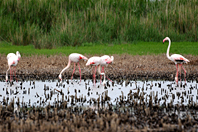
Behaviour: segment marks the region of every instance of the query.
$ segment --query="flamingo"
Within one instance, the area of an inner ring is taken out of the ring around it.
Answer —
[[[11,71],[12,67],[14,67],[14,71],[16,80],[17,82],[16,73],[16,64],[17,66],[19,59],[20,61],[21,56],[18,50],[16,53],[17,54],[11,53],[10,53],[7,55],[8,65],[9,68],[8,69],[6,72],[6,83],[8,80],[8,72],[10,69],[10,83],[12,79],[11,73],[12,75],[12,69]]]
[[[81,80],[81,71],[79,63],[80,60],[88,60],[86,57],[81,54],[77,53],[73,53],[69,55],[69,60],[67,66],[60,72],[59,77],[59,78],[61,81],[62,83],[62,73],[67,69],[68,69],[71,64],[71,62],[74,62],[74,67],[73,72],[71,78],[72,81],[74,70],[75,72],[75,68],[76,62],[78,64],[80,76],[80,82]]]
[[[104,66],[106,66],[111,63],[113,63],[114,58],[112,55],[111,57],[107,55],[103,55],[102,57],[101,55],[100,65],[101,63],[102,68],[101,72],[104,72]],[[112,82],[109,78],[108,79]],[[100,79],[101,79],[101,78],[100,77]]]
[[[94,70],[94,66],[93,69],[93,74],[94,84],[95,86],[95,82],[96,76],[95,77],[97,66],[99,67],[98,70],[98,71],[100,75],[104,75],[104,79],[103,84],[105,84],[105,73],[101,73],[100,69],[101,61],[101,57],[95,56],[90,58],[89,59],[86,64],[86,66],[92,65],[95,66],[95,72]]]
[[[183,63],[187,63],[190,62],[190,61],[181,55],[179,54],[173,54],[170,56],[169,57],[169,52],[171,44],[171,41],[169,37],[165,37],[167,38],[163,39],[163,44],[166,40],[169,41],[169,46],[168,46],[166,55],[169,60],[173,61],[176,65],[176,73],[175,80],[178,86],[178,66],[179,64],[180,78],[180,83],[181,81],[181,66],[182,68],[183,69],[185,74],[184,73],[185,83],[186,85],[186,71],[182,65]]]

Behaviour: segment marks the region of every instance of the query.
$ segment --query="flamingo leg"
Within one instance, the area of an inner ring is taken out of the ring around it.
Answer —
[[[181,66],[184,71],[185,85],[186,83],[186,71],[181,63]]]
[[[180,76],[180,84],[181,82],[181,64],[179,64],[179,68]]]
[[[12,67],[10,67],[10,83],[12,79]]]
[[[81,69],[78,61],[79,72],[80,76],[80,83],[81,81]]]
[[[178,86],[178,64],[176,64],[176,75],[175,80]]]
[[[75,67],[76,63],[74,63],[74,67],[73,72],[71,77],[71,81],[72,80],[74,72],[75,72]]]
[[[94,66],[93,69],[93,83],[94,81],[95,73],[94,75],[95,71],[94,73]]]
[[[96,83],[96,72],[97,66],[95,66],[94,79],[94,86]]]
[[[106,76],[106,77],[109,81],[113,82],[113,81]]]
[[[103,65],[101,72],[102,73],[103,72],[104,74],[104,67]],[[109,81],[114,82],[106,76],[105,76]],[[102,78],[102,75],[100,75],[100,78]],[[101,83],[101,82],[100,81],[100,83]]]
[[[102,66],[102,68],[101,73],[104,72],[104,66]],[[103,75],[100,75],[100,83],[101,85],[102,76]]]

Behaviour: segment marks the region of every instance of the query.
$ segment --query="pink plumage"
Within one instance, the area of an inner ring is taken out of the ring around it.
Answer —
[[[104,79],[103,84],[105,84],[105,73],[103,72],[102,74],[100,70],[100,65],[102,64],[106,64],[106,62],[103,62],[101,58],[102,57],[94,56],[90,58],[89,59],[86,64],[86,66],[92,65],[95,66],[95,72],[94,70],[94,66],[93,69],[93,76],[94,84],[95,86],[96,76],[96,70],[98,66],[98,72],[100,75],[104,75]]]
[[[7,56],[8,66],[9,67],[7,71],[6,72],[6,81],[8,81],[8,72],[10,69],[10,83],[12,80],[12,74],[11,76],[12,72],[12,67],[14,67],[14,71],[16,80],[17,80],[16,75],[16,64],[17,66],[19,59],[20,61],[21,56],[18,50],[16,53],[17,54],[11,53],[10,52]]]
[[[173,61],[176,65],[176,75],[175,80],[178,85],[178,64],[179,66],[180,73],[181,75],[181,70],[180,70],[182,66],[182,70],[183,68],[185,75],[184,73],[185,79],[185,84],[186,82],[186,71],[183,67],[182,65],[183,63],[187,63],[190,62],[190,61],[181,55],[179,54],[172,54],[170,57],[169,53],[171,44],[171,41],[169,37],[167,37],[163,40],[163,44],[165,41],[169,41],[169,45],[168,46],[166,55],[169,60]],[[181,77],[180,80],[181,82]]]
[[[71,62],[74,62],[74,67],[73,72],[71,78],[72,79],[73,78],[73,74],[75,70],[75,68],[76,62],[78,64],[80,77],[80,82],[81,80],[81,71],[79,63],[80,60],[88,60],[87,57],[86,57],[81,54],[77,53],[73,53],[69,55],[69,58],[67,66],[61,71],[59,75],[59,78],[62,82],[62,73],[67,69],[68,69],[71,64]]]

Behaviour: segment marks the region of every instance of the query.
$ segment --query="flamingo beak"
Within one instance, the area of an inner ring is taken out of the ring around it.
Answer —
[[[163,41],[163,45],[166,40],[165,38]]]
[[[85,61],[87,61],[89,59],[85,57],[84,60]]]
[[[59,75],[60,82],[62,82],[62,79]]]

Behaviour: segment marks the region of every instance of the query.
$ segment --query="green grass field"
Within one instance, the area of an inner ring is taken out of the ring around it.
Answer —
[[[16,51],[20,51],[21,55],[27,55],[25,56],[32,55],[46,55],[63,54],[68,55],[71,53],[78,53],[92,55],[96,55],[111,54],[109,55],[116,54],[123,54],[140,55],[155,54],[159,54],[166,53],[167,48],[168,46],[168,42],[163,43],[161,42],[139,42],[128,44],[99,44],[87,43],[82,45],[84,46],[78,46],[74,47],[70,46],[61,47],[54,49],[35,49],[33,45],[23,46],[19,46],[11,45],[10,43],[0,42],[0,54],[7,54],[12,52],[15,53]],[[182,54],[183,55],[185,54],[198,55],[198,50],[197,52],[198,46],[198,42],[172,42],[170,50],[170,55],[174,53]]]

